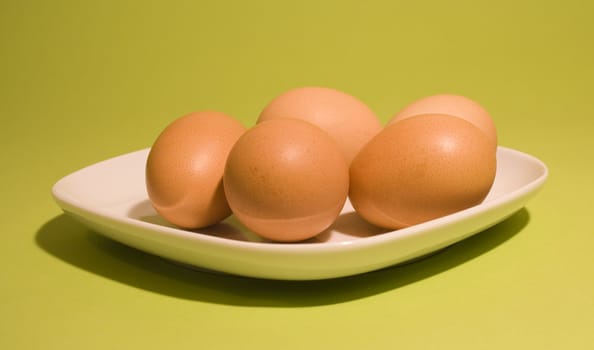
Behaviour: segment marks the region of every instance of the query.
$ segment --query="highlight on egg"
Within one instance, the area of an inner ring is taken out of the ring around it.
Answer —
[[[364,102],[349,94],[332,88],[309,86],[289,90],[281,94],[268,103],[261,112],[257,121],[259,123],[264,121],[282,118],[291,118],[300,119],[312,123],[326,132],[338,143],[347,162],[349,164],[362,147],[384,127],[375,114]]]
[[[236,142],[229,155],[223,177],[225,193],[230,207],[236,218],[248,228],[260,236],[274,241],[285,242],[301,241],[315,236],[329,227],[336,219],[344,206],[348,193],[348,166],[337,143],[324,131],[312,124],[298,119],[273,119],[259,123],[244,133]]]
[[[365,220],[378,226],[391,229],[399,229],[434,219],[463,210],[481,203],[487,195],[494,181],[496,173],[496,153],[489,138],[475,125],[461,118],[439,114],[423,114],[403,119],[388,126],[368,143],[355,158],[350,167],[350,177],[349,198],[357,213]]]
[[[159,215],[174,225],[184,228],[199,228],[215,224],[229,216],[231,212],[224,193],[222,178],[227,157],[236,140],[245,132],[245,127],[237,120],[221,112],[213,111],[201,111],[186,115],[175,120],[164,129],[152,145],[146,162],[146,186],[149,199]]]
[[[483,131],[492,144],[493,148],[497,148],[497,133],[495,124],[489,112],[480,104],[474,100],[466,96],[453,94],[439,94],[425,97],[412,102],[399,111],[388,123],[389,125],[401,120],[417,115],[424,114],[444,114],[459,117],[473,124]]]

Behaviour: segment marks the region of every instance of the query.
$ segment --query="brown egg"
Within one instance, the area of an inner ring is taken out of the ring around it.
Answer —
[[[271,240],[287,242],[304,240],[313,237],[330,226],[338,216],[346,200],[348,192],[348,167],[337,144],[324,131],[309,123],[296,119],[276,119],[259,123],[244,134],[235,144],[229,155],[224,176],[224,188],[230,206],[234,214],[245,226],[261,236]]]
[[[244,133],[245,127],[228,115],[213,111],[203,111],[189,114],[174,121],[162,131],[151,148],[146,165],[146,184],[149,197],[156,211],[164,218],[175,225],[185,228],[197,228],[215,224],[231,214],[224,194],[222,179],[225,164],[228,154],[236,140]]]
[[[303,87],[290,90],[273,99],[264,109],[259,116],[258,122],[281,118],[293,118],[305,120],[317,126],[328,133],[339,144],[348,164],[352,160],[361,148],[382,129],[382,125],[377,117],[371,109],[361,101],[350,95],[334,89],[322,87]]]
[[[413,116],[421,114],[445,114],[460,117],[475,125],[484,132],[491,141],[496,149],[497,143],[497,131],[493,120],[485,108],[475,101],[465,96],[449,94],[442,94],[425,97],[410,104],[404,108],[391,119],[388,125],[400,120]]]
[[[459,211],[481,203],[489,192],[494,180],[496,169],[496,155],[490,141],[479,128],[464,120],[453,116],[428,114],[408,118],[388,126],[364,147],[351,164],[350,171],[350,199],[356,211],[366,220],[378,226],[392,229],[396,229],[420,223]]]

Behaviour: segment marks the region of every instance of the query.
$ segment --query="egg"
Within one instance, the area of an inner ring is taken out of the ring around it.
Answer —
[[[175,120],[165,128],[157,138],[151,148],[146,162],[146,188],[150,200],[157,213],[168,221],[182,228],[197,228],[212,225],[229,216],[231,212],[225,197],[222,178],[227,157],[234,143],[245,131],[245,127],[233,118],[223,113],[215,111],[202,111],[189,114]]]
[[[348,194],[348,166],[342,155],[340,148],[328,134],[310,123],[297,119],[273,119],[256,124],[239,138],[230,152],[223,177],[224,189],[229,205],[237,219],[256,234],[273,241],[286,242],[300,241],[313,237],[328,228],[336,219],[342,210]]]
[[[496,154],[488,137],[476,126],[465,120],[454,116],[435,114],[426,114],[407,118],[388,126],[368,143],[355,158],[350,167],[350,187],[349,198],[357,213],[368,222],[384,228],[397,229],[421,223],[465,209],[481,203],[487,195],[493,183],[496,172]]]
[[[495,124],[492,118],[486,109],[477,102],[465,96],[452,94],[440,94],[426,97],[415,101],[406,106],[400,111],[389,121],[388,125],[403,119],[420,114],[446,114],[462,118],[473,124],[483,131],[492,142],[493,147],[497,148],[497,133]]]
[[[323,87],[301,87],[287,91],[276,97],[263,109],[258,118],[257,122],[281,118],[293,118],[307,121],[317,126],[326,132],[338,143],[348,164],[363,146],[383,128],[382,124],[372,110],[364,103],[358,99],[344,92],[334,89]]]

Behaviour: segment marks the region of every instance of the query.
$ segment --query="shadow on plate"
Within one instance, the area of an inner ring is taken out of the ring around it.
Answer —
[[[152,292],[184,299],[215,303],[246,306],[300,307],[340,303],[370,296],[405,286],[444,272],[469,261],[499,246],[520,232],[529,222],[529,211],[522,209],[504,221],[482,232],[427,257],[408,263],[354,276],[318,281],[282,281],[247,278],[190,269],[116,242],[95,233],[70,217],[62,214],[45,223],[38,231],[35,238],[38,246],[48,253],[74,266],[112,280]]]

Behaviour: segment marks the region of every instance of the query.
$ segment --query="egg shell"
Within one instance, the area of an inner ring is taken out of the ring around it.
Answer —
[[[235,216],[248,228],[257,234],[270,240],[286,242],[305,240],[319,234],[331,225],[340,213],[348,195],[348,167],[337,144],[323,131],[314,125],[298,119],[277,119],[262,122],[248,130],[235,144],[229,155],[224,175],[224,188],[230,206]]]
[[[455,116],[464,119],[473,124],[483,131],[491,141],[494,148],[497,148],[497,133],[495,124],[491,116],[485,108],[477,102],[465,96],[453,94],[439,94],[422,98],[415,101],[405,107],[400,111],[389,121],[388,125],[393,123],[416,115],[425,114],[443,114]]]
[[[246,130],[242,124],[224,113],[213,111],[202,111],[189,114],[175,120],[162,131],[151,148],[146,165],[146,185],[150,201],[157,212],[168,221],[182,228],[197,228],[212,225],[228,217],[231,213],[224,194],[222,178],[227,157],[234,143]]]
[[[350,200],[358,214],[369,222],[378,226],[391,229],[397,229],[420,223],[456,212],[481,203],[488,193],[494,181],[496,170],[496,154],[489,139],[477,127],[463,119],[446,115],[427,114],[408,118],[388,126],[362,149],[350,166]]]
[[[329,134],[339,144],[348,164],[363,146],[384,127],[373,111],[362,101],[344,92],[334,89],[323,87],[301,87],[287,91],[276,97],[264,108],[259,117],[257,122],[281,118],[293,118],[307,121],[317,126]]]

